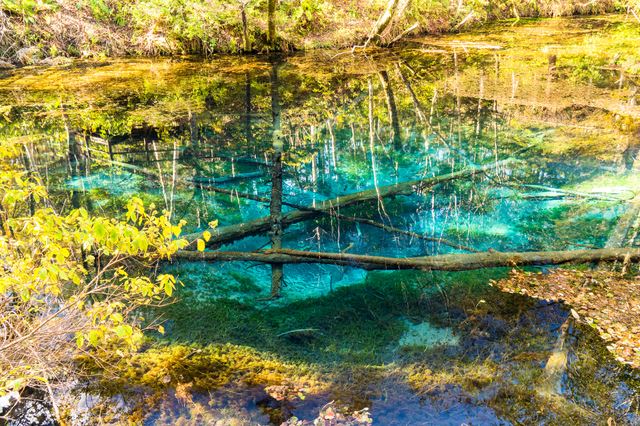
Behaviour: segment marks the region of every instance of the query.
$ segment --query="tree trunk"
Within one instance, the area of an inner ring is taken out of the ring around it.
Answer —
[[[272,64],[271,79],[271,96],[273,125],[272,132],[272,144],[274,151],[272,159],[272,170],[271,177],[272,185],[270,205],[270,220],[271,228],[270,233],[271,245],[274,250],[278,250],[282,248],[282,235],[283,231],[282,220],[282,188],[283,184],[282,173],[282,163],[283,141],[281,130],[281,112],[279,95],[278,68],[278,63]],[[280,291],[282,286],[283,274],[283,265],[280,263],[272,263],[272,274],[271,297],[275,298],[280,296]]]
[[[460,250],[472,252],[479,252],[473,248],[453,242],[443,238],[432,237],[422,234],[393,227],[370,219],[346,215],[331,211],[321,210],[313,207],[303,206],[296,204],[283,201],[282,204],[300,210],[307,210],[316,212],[340,220],[357,223],[360,223],[381,229],[387,232],[408,236],[408,237],[432,242],[448,246]],[[271,203],[271,199],[269,198],[247,193],[242,193],[234,190],[207,185],[200,185],[201,189],[219,193],[227,194],[233,197],[237,197],[265,203]]]
[[[276,37],[275,14],[278,0],[268,0],[268,26],[267,39],[268,47],[275,50],[276,46]]]
[[[329,253],[292,250],[269,250],[261,252],[236,252],[214,251],[205,252],[189,251],[179,251],[172,257],[177,260],[238,261],[282,264],[287,263],[294,264],[317,263],[356,267],[367,270],[399,270],[414,269],[432,271],[464,271],[495,267],[512,267],[558,265],[573,263],[607,262],[625,260],[636,261],[640,260],[640,249],[611,248],[607,249],[539,252],[489,252],[466,254],[454,254],[407,258],[398,258],[340,253]]]
[[[403,73],[399,61],[395,65],[398,74],[405,86],[409,92],[413,103],[416,115],[419,121],[423,123],[427,121],[424,112],[422,105],[416,95],[409,81]]]
[[[246,11],[246,7],[249,1],[241,3],[241,17],[243,32],[243,49],[245,53],[251,52],[251,42],[249,38],[248,31],[248,25]]]
[[[391,22],[396,12],[398,5],[398,0],[389,0],[382,15],[379,18],[372,29],[368,38],[364,46],[366,46],[372,41],[376,42]]]
[[[249,71],[245,71],[245,137],[247,146],[250,146],[252,139],[251,116],[252,110],[252,104],[251,81],[251,75]]]

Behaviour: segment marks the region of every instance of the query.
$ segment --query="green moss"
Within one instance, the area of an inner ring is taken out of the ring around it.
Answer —
[[[419,291],[394,278],[391,282],[378,280],[374,283],[339,289],[324,297],[290,303],[284,306],[263,306],[251,300],[243,301],[221,298],[202,301],[195,303],[185,288],[176,294],[184,300],[163,309],[164,316],[171,319],[167,325],[167,338],[179,342],[195,341],[203,344],[227,342],[254,346],[259,349],[287,354],[290,358],[318,362],[330,362],[334,361],[368,363],[381,361],[390,353],[389,345],[398,340],[405,327],[400,317],[415,315],[421,308],[416,302]],[[300,341],[297,336],[277,337],[282,333],[299,329],[312,329],[318,331]]]

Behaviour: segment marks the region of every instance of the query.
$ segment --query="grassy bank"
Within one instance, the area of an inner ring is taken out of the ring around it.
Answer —
[[[327,47],[332,48],[346,47],[363,42],[390,4],[387,0],[294,0],[278,2],[273,16],[276,32],[273,42],[268,42],[268,2],[264,0],[42,0],[3,0],[0,5],[0,60],[18,65],[57,61],[61,57],[105,57],[129,55],[164,55],[257,52],[269,50],[297,50]],[[574,0],[473,0],[462,2],[450,0],[398,0],[394,6],[391,20],[381,33],[379,41],[383,44],[392,42],[404,35],[429,34],[458,30],[490,21],[512,18],[593,14],[627,10],[629,0],[597,0],[589,2]]]

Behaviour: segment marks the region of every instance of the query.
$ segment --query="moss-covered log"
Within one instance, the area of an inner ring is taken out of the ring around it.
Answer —
[[[285,249],[256,252],[236,252],[214,251],[209,252],[179,251],[173,258],[180,260],[235,261],[288,264],[318,263],[350,266],[368,270],[396,270],[409,269],[451,271],[461,271],[497,267],[536,266],[615,261],[625,260],[636,261],[640,260],[640,249],[608,248],[610,249],[528,252],[489,252],[466,254],[454,254],[407,258],[399,258],[339,253],[312,252]]]

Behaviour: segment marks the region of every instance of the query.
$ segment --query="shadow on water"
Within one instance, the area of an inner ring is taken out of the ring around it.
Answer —
[[[520,40],[509,26],[481,33],[416,40],[402,49],[372,53],[371,57],[327,56],[325,52],[272,59],[267,57],[160,60],[121,60],[90,66],[13,71],[0,81],[0,137],[22,140],[31,166],[42,174],[58,208],[81,207],[100,214],[117,215],[132,194],[170,212],[173,220],[186,220],[190,231],[204,230],[213,219],[225,228],[269,216],[269,230],[222,246],[224,250],[252,251],[274,246],[304,250],[405,257],[479,250],[558,250],[604,246],[639,184],[637,85],[634,76],[605,55],[593,58],[591,46],[632,57],[634,50],[620,41],[638,32],[614,16],[576,21],[523,22]],[[566,306],[498,292],[488,283],[505,275],[506,269],[458,273],[374,272],[334,265],[285,265],[282,280],[277,266],[231,263],[216,265],[191,262],[163,266],[185,283],[175,303],[157,311],[165,320],[166,336],[149,332],[150,342],[116,379],[101,384],[113,395],[127,394],[139,403],[127,413],[146,424],[279,424],[293,416],[311,420],[330,400],[349,412],[369,407],[375,424],[560,424],[638,423],[638,377],[614,361],[593,331],[574,323]],[[279,229],[281,214],[357,192],[441,174],[514,156],[524,161],[408,195],[370,200]],[[274,293],[274,285],[283,295],[278,300],[260,300]]]

